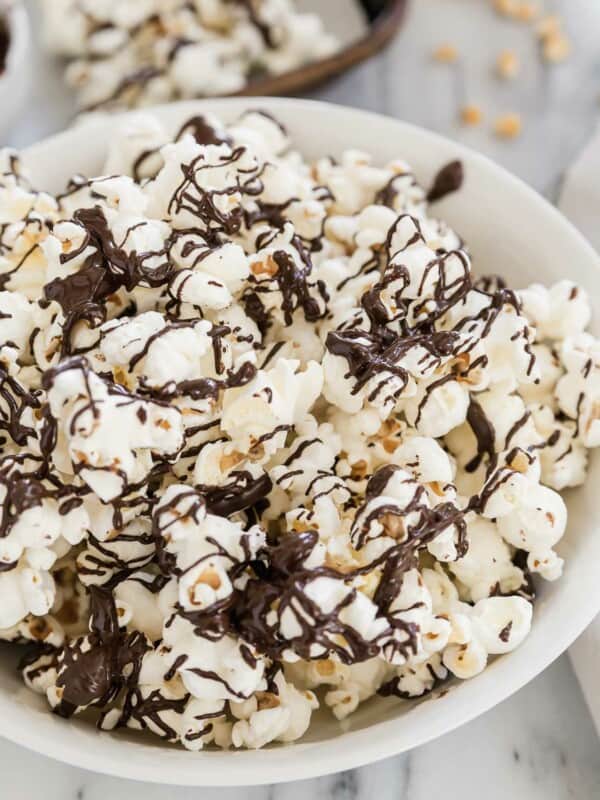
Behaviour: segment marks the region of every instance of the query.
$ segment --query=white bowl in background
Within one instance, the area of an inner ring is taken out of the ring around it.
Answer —
[[[0,76],[0,132],[6,132],[16,120],[28,97],[32,78],[32,39],[29,18],[22,0],[18,0],[8,10],[6,15],[10,36],[10,40],[5,70]]]
[[[446,695],[410,702],[377,698],[365,704],[343,724],[326,715],[318,716],[302,741],[254,752],[242,751],[190,753],[164,744],[158,739],[129,732],[101,733],[82,719],[66,721],[50,714],[44,701],[25,688],[14,670],[14,660],[9,647],[0,654],[0,734],[33,750],[80,767],[123,777],[169,784],[208,786],[250,785],[303,779],[352,768],[416,747],[459,726],[496,705],[534,678],[567,648],[600,610],[600,506],[596,495],[600,474],[600,459],[592,458],[587,485],[568,494],[570,522],[567,534],[559,549],[566,562],[564,576],[555,583],[541,583],[531,634],[517,651],[494,661],[479,677],[454,685]],[[378,163],[400,157],[412,164],[418,177],[427,185],[439,167],[455,157],[463,160],[467,179],[461,191],[443,200],[435,209],[467,240],[474,256],[474,270],[480,273],[500,273],[518,288],[534,280],[549,283],[568,276],[588,289],[594,306],[597,334],[600,317],[600,260],[591,247],[559,213],[530,188],[482,156],[424,130],[374,114],[302,100],[230,99],[183,103],[153,110],[174,131],[191,115],[208,110],[231,122],[246,108],[267,108],[287,126],[296,145],[309,159],[326,154],[339,155],[344,148],[355,147],[374,153]],[[59,190],[72,173],[94,174],[100,171],[109,135],[116,125],[114,119],[96,121],[31,147],[24,155],[39,188]]]

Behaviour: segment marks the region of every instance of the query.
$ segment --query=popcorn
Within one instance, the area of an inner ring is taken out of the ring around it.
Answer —
[[[431,692],[438,683],[444,681],[448,675],[448,671],[442,662],[441,656],[437,653],[429,659],[419,664],[398,668],[391,679],[385,682],[377,691],[384,696],[394,696],[407,699],[423,696]]]
[[[529,553],[528,566],[534,572],[541,572],[549,581],[560,576],[562,560],[556,557],[552,550],[564,534],[567,518],[567,509],[560,495],[547,487],[538,485],[525,494],[518,508],[510,514],[500,518],[498,524],[501,535],[507,542]]]
[[[565,280],[559,282],[549,289],[538,284],[534,284],[529,288],[518,293],[523,305],[524,312],[535,327],[540,340],[546,339],[559,340],[582,333],[589,324],[591,317],[591,310],[586,292],[571,281]]]
[[[524,581],[523,571],[514,565],[511,551],[494,523],[479,516],[468,523],[469,549],[465,555],[449,564],[449,569],[460,581],[464,596],[476,603],[480,600],[489,596],[497,589],[504,594],[517,593]]]
[[[166,741],[173,744],[179,743],[192,752],[197,752],[214,742],[221,747],[229,747],[231,739],[231,725],[227,722],[224,703],[218,702],[208,702],[190,698],[183,689],[177,690],[158,679],[158,683],[147,683],[142,676],[140,688],[132,689],[126,696],[122,708],[115,707],[103,714],[100,721],[101,730],[114,730],[121,727],[127,727],[134,730],[147,730]],[[143,675],[145,663],[142,668]]]
[[[555,386],[563,373],[558,355],[552,348],[545,344],[538,343],[533,345],[531,349],[538,367],[536,380],[532,383],[526,382],[519,385],[519,394],[527,404],[544,404],[556,408],[556,399],[554,395]]]
[[[266,660],[256,657],[249,646],[242,641],[227,635],[217,640],[208,640],[196,635],[193,624],[181,618],[176,620],[164,632],[164,644],[170,651],[169,655],[171,669],[179,662],[176,672],[181,678],[186,689],[192,696],[205,700],[225,700],[236,701],[248,699],[258,691],[266,691],[267,685],[264,675]]]
[[[232,714],[240,720],[233,725],[232,738],[234,746],[258,749],[273,741],[292,742],[302,737],[309,727],[312,712],[320,706],[316,697],[311,691],[300,692],[293,685],[286,682],[280,671],[272,682],[274,691],[258,693],[251,701],[230,704]]]
[[[468,679],[520,645],[530,631],[537,579],[556,580],[563,569],[559,543],[567,530],[567,510],[559,492],[585,481],[589,448],[600,444],[600,345],[585,329],[590,317],[586,294],[568,281],[513,292],[498,278],[475,278],[465,244],[445,224],[429,216],[428,204],[460,184],[461,164],[444,167],[427,193],[402,160],[377,167],[369,155],[354,151],[307,165],[277,120],[255,110],[226,127],[214,117],[193,117],[172,137],[154,118],[135,115],[113,139],[103,177],[76,177],[56,199],[33,189],[12,152],[1,154],[0,215],[4,220],[0,273],[0,640],[29,645],[20,669],[25,683],[63,717],[86,711],[103,730],[145,731],[194,752],[208,746],[256,748],[303,738],[318,707],[344,721],[374,694],[405,699],[431,693],[449,677]],[[96,19],[121,20],[115,30],[103,26],[86,39],[100,71],[120,57],[119,35],[135,36],[154,0],[128,11],[122,3],[81,5]],[[205,23],[226,28],[232,17],[248,52],[263,52],[243,10],[202,2]],[[196,10],[174,4],[160,18],[168,36],[194,29]],[[239,53],[216,44],[226,81],[238,76]],[[163,75],[148,78],[144,100],[164,90]],[[184,73],[196,46],[190,43],[173,59]]]
[[[85,586],[96,585],[103,585],[110,582],[116,576],[124,572],[136,574],[136,570],[145,568],[153,559],[155,552],[154,544],[150,535],[150,527],[145,520],[134,520],[126,524],[122,524],[122,532],[110,531],[99,535],[89,534],[87,545],[77,556],[76,565],[79,579]]]
[[[583,334],[565,339],[561,347],[560,357],[566,371],[555,386],[555,395],[559,409],[570,419],[575,420],[577,434],[585,447],[596,447],[600,443],[599,362],[600,353],[597,342],[590,334]]]
[[[420,435],[433,439],[442,437],[462,424],[466,420],[469,404],[469,391],[455,380],[440,383],[435,379],[428,381],[423,381],[419,383],[417,394],[404,403],[404,412],[410,426],[415,428]]]
[[[32,306],[24,296],[16,292],[0,291],[0,335],[2,343],[0,353],[4,362],[15,362],[19,358],[27,358],[27,346],[34,329],[33,312]]]
[[[166,4],[158,0],[137,0],[136,4],[104,3],[44,0],[44,37],[48,49],[69,59],[66,75],[67,83],[75,90],[80,108],[117,108],[141,106],[183,98],[230,94],[243,90],[255,71],[276,75],[291,71],[311,62],[331,56],[340,48],[337,38],[326,31],[319,15],[299,12],[291,0],[264,0],[258,5],[223,0],[189,3],[179,0]]]
[[[285,432],[302,420],[320,394],[323,382],[321,366],[312,361],[305,372],[296,372],[299,363],[281,358],[271,371],[259,371],[254,379],[244,387],[228,389],[224,394],[223,403],[222,428],[234,442],[239,442],[242,453],[258,443],[270,449],[275,445],[270,432],[278,431]]]
[[[23,561],[8,571],[0,573],[0,593],[5,600],[0,613],[0,631],[17,625],[30,614],[42,617],[50,611],[54,597],[54,583],[49,571],[33,568]]]
[[[105,382],[90,370],[85,359],[76,358],[64,362],[55,370],[47,373],[45,378],[51,414],[57,422],[57,433],[62,446],[55,456],[55,464],[65,472],[81,476],[103,501],[108,501],[122,493],[124,486],[144,480],[150,471],[152,452],[174,457],[182,445],[181,414],[176,409],[136,398],[112,384]]]
[[[487,664],[489,655],[510,652],[524,639],[530,629],[532,613],[531,603],[521,597],[491,597],[477,602],[469,619],[471,631],[469,641],[461,644],[452,644],[445,650],[443,658],[444,666],[460,679],[467,679],[481,673]]]
[[[43,644],[48,648],[56,648],[62,645],[64,640],[64,630],[58,621],[50,615],[42,616],[32,616],[23,619],[17,624],[11,627],[0,630],[0,640],[9,642],[24,643],[34,642]]]
[[[341,720],[345,719],[357,709],[360,703],[373,696],[381,687],[385,678],[390,671],[389,665],[377,658],[360,663],[333,670],[328,674],[329,670],[319,670],[319,662],[317,662],[317,670],[326,674],[319,676],[319,681],[336,686],[325,694],[325,704],[331,708],[336,719]],[[325,662],[325,664],[334,663],[336,662]]]

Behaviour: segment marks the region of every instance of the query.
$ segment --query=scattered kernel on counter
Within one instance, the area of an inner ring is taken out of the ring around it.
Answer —
[[[520,135],[522,128],[522,121],[520,115],[515,113],[508,113],[497,117],[494,126],[494,131],[499,138],[510,139],[518,137]]]
[[[477,126],[483,121],[483,113],[480,107],[474,104],[467,104],[461,110],[460,117],[463,124],[467,126]]]
[[[561,63],[568,59],[571,53],[571,44],[568,38],[562,33],[548,35],[543,41],[542,46],[542,51],[544,59],[548,62],[556,64]]]
[[[501,14],[507,16],[513,16],[516,12],[518,4],[518,0],[494,0],[493,4],[496,11]]]
[[[518,2],[514,15],[517,20],[524,22],[532,22],[539,16],[540,10],[539,4],[535,2]]]
[[[508,50],[503,50],[498,56],[496,62],[496,71],[499,76],[504,79],[512,79],[516,77],[520,70],[520,62],[518,57],[514,51]]]
[[[493,5],[496,11],[501,15],[523,22],[528,23],[533,21],[540,15],[540,4],[531,0],[494,0]]]
[[[560,33],[562,29],[562,20],[556,15],[547,15],[540,19],[536,26],[536,33],[540,39],[544,39],[550,36]]]
[[[445,43],[438,46],[433,52],[433,59],[441,63],[453,63],[457,61],[459,56],[457,48],[454,45]]]

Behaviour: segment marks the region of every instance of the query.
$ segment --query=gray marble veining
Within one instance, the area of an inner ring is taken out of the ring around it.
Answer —
[[[545,7],[564,13],[575,50],[568,63],[555,68],[541,64],[530,29],[493,17],[488,0],[414,0],[406,28],[388,51],[311,96],[397,116],[455,138],[487,154],[554,200],[563,172],[596,127],[600,110],[600,3],[596,0],[549,0]],[[0,798],[8,800],[162,800],[166,795],[174,800],[391,800],[430,800],[434,798],[504,800],[597,800],[600,796],[600,745],[567,659],[563,658],[530,685],[488,714],[455,732],[403,756],[351,772],[295,784],[234,790],[169,789],[91,774],[42,758],[7,742],[0,742]],[[11,144],[22,146],[64,126],[69,110],[62,98],[58,73],[39,61],[36,72],[47,77],[39,83],[33,107],[9,136]],[[520,77],[511,84],[500,83],[492,74],[493,57],[503,47],[517,51],[524,65]],[[523,136],[511,142],[498,141],[490,131],[495,115],[510,111],[520,112],[524,125]],[[479,104],[487,117],[484,124],[473,131],[459,127],[457,109],[467,101]],[[459,65],[434,64],[429,56],[436,45],[446,41],[456,44],[462,56]]]

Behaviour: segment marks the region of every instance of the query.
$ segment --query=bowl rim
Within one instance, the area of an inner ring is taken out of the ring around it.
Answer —
[[[359,730],[347,732],[323,742],[303,742],[260,751],[206,752],[194,755],[170,749],[171,757],[166,759],[155,758],[161,748],[124,747],[125,741],[104,733],[102,742],[96,738],[97,747],[89,747],[90,739],[71,727],[65,726],[64,735],[56,738],[38,717],[17,702],[0,697],[0,735],[31,750],[77,767],[114,776],[155,783],[190,786],[250,786],[313,778],[363,766],[420,746],[476,718],[515,693],[546,668],[567,649],[600,611],[600,581],[586,594],[586,603],[579,603],[570,609],[570,624],[564,626],[516,672],[510,680],[496,680],[498,664],[517,662],[519,650],[490,665],[473,684],[465,682],[448,694],[444,700],[452,710],[441,717],[436,713],[436,702],[422,703],[421,728],[409,737],[399,730],[403,717],[380,721]],[[451,152],[496,180],[531,207],[536,207],[567,241],[574,255],[600,273],[600,257],[579,231],[552,205],[524,182],[488,158],[446,137],[384,115],[316,101],[264,97],[260,98],[226,98],[183,102],[144,110],[166,120],[190,112],[237,113],[258,105],[274,113],[288,109],[315,117],[325,114],[337,116],[342,130],[352,121],[365,124],[394,126],[401,140],[402,135],[417,136],[429,146]],[[100,124],[114,127],[116,118],[112,117],[57,134],[22,151],[24,159],[40,157],[45,149],[64,146],[84,135],[88,125]],[[462,703],[463,692],[469,692],[469,702]]]

